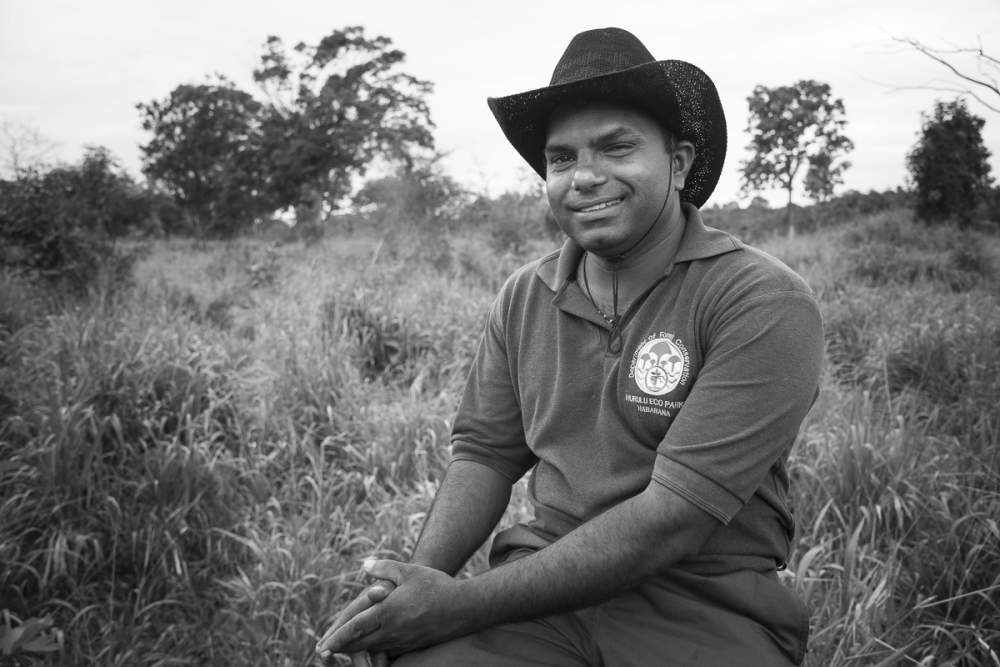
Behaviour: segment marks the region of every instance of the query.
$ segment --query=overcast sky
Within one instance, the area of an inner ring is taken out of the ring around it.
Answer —
[[[0,117],[30,125],[58,145],[57,159],[75,162],[87,144],[106,146],[136,176],[141,168],[138,146],[149,138],[140,128],[136,103],[165,98],[179,83],[203,83],[207,74],[222,73],[247,91],[254,91],[251,75],[268,34],[278,35],[290,46],[301,40],[313,44],[337,27],[363,25],[368,35],[386,35],[407,55],[405,70],[436,85],[430,104],[439,149],[450,152],[446,165],[453,176],[470,187],[495,195],[531,178],[519,158],[504,139],[486,105],[485,97],[524,91],[547,84],[554,65],[572,36],[583,29],[615,25],[634,32],[658,59],[684,59],[698,65],[715,80],[727,114],[730,142],[725,171],[710,202],[723,203],[738,198],[738,163],[746,157],[746,98],[757,83],[775,87],[806,78],[827,82],[847,106],[847,135],[856,143],[844,187],[867,191],[905,184],[905,155],[917,138],[921,112],[930,112],[936,98],[952,99],[951,93],[892,88],[954,82],[945,69],[891,38],[908,36],[939,48],[982,45],[987,53],[1000,57],[1000,0],[842,0],[838,2],[704,0],[686,3],[649,0],[564,1],[512,0],[483,3],[448,0],[322,0],[246,1],[141,0],[0,0]],[[987,120],[984,135],[996,179],[1000,182],[1000,115],[970,101],[970,109]]]

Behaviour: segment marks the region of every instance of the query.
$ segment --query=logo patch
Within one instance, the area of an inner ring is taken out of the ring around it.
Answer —
[[[629,375],[633,378],[638,388],[648,395],[661,396],[674,390],[678,385],[687,381],[689,373],[689,358],[687,350],[683,343],[672,335],[665,332],[659,332],[648,337],[642,345],[638,348],[633,356]]]

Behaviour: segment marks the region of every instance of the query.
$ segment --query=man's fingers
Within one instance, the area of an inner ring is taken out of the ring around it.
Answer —
[[[389,661],[388,654],[384,652],[377,652],[379,653],[370,654],[370,658],[372,667],[389,667]]]
[[[335,616],[333,621],[317,645],[317,649],[338,628],[358,614],[368,609],[374,604],[383,601],[395,587],[391,582],[380,581],[368,587]]]
[[[363,649],[364,645],[358,645],[359,641],[378,630],[381,625],[376,609],[368,609],[352,618],[337,628],[331,628],[332,632],[328,632],[318,644],[317,649],[324,658],[330,653],[339,653]]]

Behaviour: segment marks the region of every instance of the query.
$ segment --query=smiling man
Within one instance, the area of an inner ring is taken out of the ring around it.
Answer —
[[[805,652],[809,618],[802,604],[777,578],[789,554],[794,525],[787,501],[786,458],[816,393],[823,351],[821,322],[816,302],[804,282],[780,262],[701,222],[698,211],[719,179],[726,147],[725,121],[715,87],[701,69],[680,60],[656,61],[631,33],[611,27],[574,36],[547,87],[488,101],[506,137],[545,181],[550,207],[567,239],[561,249],[519,270],[505,284],[493,306],[454,425],[451,462],[410,562],[373,561],[365,569],[378,581],[341,612],[316,648],[326,657],[336,651],[408,667],[430,665],[799,665]],[[493,530],[509,502],[512,484],[529,472],[534,519],[498,533],[491,547],[491,570],[470,579],[452,577]]]

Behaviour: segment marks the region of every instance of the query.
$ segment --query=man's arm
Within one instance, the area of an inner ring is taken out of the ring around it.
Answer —
[[[429,512],[411,560],[413,564],[454,575],[485,540],[501,518],[510,498],[512,485],[507,478],[488,467],[474,462],[459,460],[450,464]],[[351,619],[385,599],[395,586],[385,578],[367,588],[339,613],[317,645],[317,650],[321,652],[334,631]],[[359,656],[353,664],[365,664]],[[360,656],[361,651],[349,651]]]
[[[719,522],[674,492],[654,481],[641,493],[609,509],[542,550],[471,579],[457,580],[428,568],[387,561],[377,561],[367,569],[372,576],[393,581],[397,588],[380,604],[355,616],[323,641],[326,649],[335,651],[378,650],[400,652],[435,643],[498,624],[553,614],[594,604],[622,593],[689,555],[695,554]]]
[[[507,478],[488,467],[471,461],[458,460],[451,463],[436,495],[411,559],[411,563],[436,569],[453,576],[485,540],[503,515],[511,496],[511,483]]]

